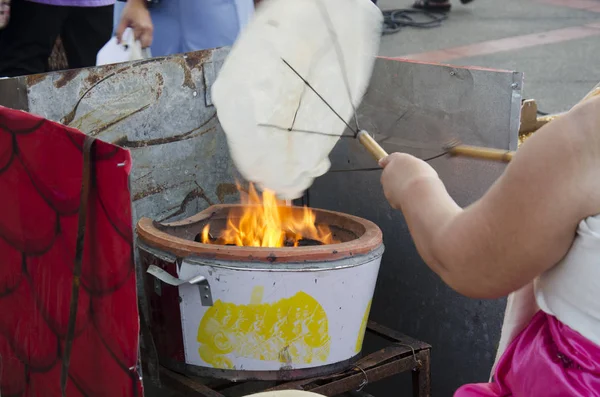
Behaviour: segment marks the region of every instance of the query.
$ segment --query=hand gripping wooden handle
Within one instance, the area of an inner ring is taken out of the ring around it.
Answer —
[[[358,133],[357,137],[359,141],[367,150],[374,158],[377,162],[384,158],[388,156],[388,154],[366,131],[362,130]]]

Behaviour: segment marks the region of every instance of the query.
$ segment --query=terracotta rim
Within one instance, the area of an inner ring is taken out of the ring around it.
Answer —
[[[179,227],[205,221],[221,211],[243,206],[235,204],[233,205],[214,205],[199,213],[181,221],[164,224],[157,224],[153,220],[144,217],[139,220],[136,229],[137,234],[142,242],[152,247],[168,251],[180,257],[196,256],[202,258],[236,261],[267,262],[277,262],[281,263],[300,262],[331,261],[369,253],[379,247],[382,243],[382,233],[379,227],[372,222],[365,219],[342,213],[312,208],[317,214],[329,215],[342,218],[364,227],[364,232],[359,238],[343,243],[318,246],[269,248],[228,246],[205,244],[174,236],[158,228]]]

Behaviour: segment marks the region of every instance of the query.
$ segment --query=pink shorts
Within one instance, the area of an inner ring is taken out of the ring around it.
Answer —
[[[554,317],[539,311],[527,327],[509,346],[499,361],[494,377],[494,383],[464,385],[455,393],[454,397],[594,397],[600,397],[600,347],[560,322]]]

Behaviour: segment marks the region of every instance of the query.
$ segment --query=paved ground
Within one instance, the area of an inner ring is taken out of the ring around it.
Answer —
[[[380,52],[382,56],[401,57],[407,56],[413,59],[459,65],[469,65],[521,71],[525,73],[524,96],[537,99],[542,111],[553,112],[566,110],[585,95],[600,79],[600,0],[476,0],[468,6],[462,6],[458,1],[454,1],[454,9],[442,27],[427,30],[408,28],[396,34],[384,37]],[[411,0],[380,0],[379,5],[383,10],[405,7]]]
[[[544,112],[556,112],[566,110],[584,96],[600,79],[600,0],[477,0],[466,8],[456,1],[454,10],[441,27],[429,30],[408,28],[396,34],[383,37],[380,54],[389,57],[406,57],[419,60],[460,65],[469,65],[525,72],[524,97],[535,98]],[[380,0],[379,5],[383,10],[407,7],[411,0]],[[377,388],[368,388],[377,397],[411,394]],[[168,396],[153,389],[148,395]],[[465,356],[456,360],[469,360]]]

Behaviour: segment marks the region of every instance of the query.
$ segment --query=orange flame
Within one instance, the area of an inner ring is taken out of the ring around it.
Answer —
[[[288,205],[283,200],[278,200],[273,192],[267,190],[262,193],[262,197],[258,194],[253,185],[250,183],[248,195],[242,194],[242,204],[244,205],[242,213],[232,211],[229,216],[226,227],[218,236],[212,237],[210,231],[210,224],[206,225],[201,234],[201,243],[212,244],[263,247],[273,247],[298,246],[300,241],[308,239],[317,241],[323,244],[331,244],[336,243],[329,228],[323,225],[316,225],[316,214],[306,206],[301,210],[295,209]],[[242,191],[238,185],[238,190]]]

